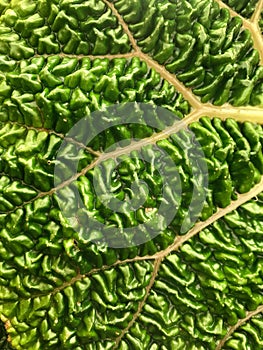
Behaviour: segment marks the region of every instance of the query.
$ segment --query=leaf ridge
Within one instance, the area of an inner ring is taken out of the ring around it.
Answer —
[[[243,22],[244,26],[248,28],[250,27],[250,21],[240,14],[231,8],[231,7],[221,0],[216,0],[216,1],[222,9],[223,8],[228,9],[228,10],[232,17],[236,17],[235,16],[240,18]]]
[[[248,31],[250,36],[252,36],[253,42],[255,48],[258,52],[260,57],[261,63],[262,65],[262,56],[263,58],[262,48],[261,43],[262,45],[262,39],[259,32],[255,26],[250,21],[246,19],[242,20],[241,16],[235,12],[233,14],[233,12],[229,15],[233,18],[233,17],[237,17],[240,18],[243,25],[243,28],[248,29],[247,34],[244,34],[247,38],[249,41],[248,35]],[[206,90],[203,87],[200,89],[201,88],[193,89],[197,95],[198,94],[202,95],[202,102],[207,102],[208,97],[209,95]],[[174,81],[175,86],[177,86],[178,91],[182,92],[184,90],[187,95],[187,89],[185,85],[179,82]],[[198,99],[195,99],[196,96],[193,94],[194,96],[189,95],[188,99],[191,103],[194,107],[198,108]],[[172,71],[177,70],[178,70],[177,65],[179,65],[178,67],[180,66],[179,62],[181,58],[179,58],[174,68],[172,63],[168,65]],[[230,78],[229,83],[225,85],[226,90],[226,94],[228,94],[230,90],[227,89],[231,89],[233,83]],[[219,7],[228,9],[227,10],[227,11],[231,10],[229,7],[222,2],[218,1]],[[238,104],[242,104],[244,103],[243,98],[247,99],[244,94],[238,103]],[[153,59],[148,56],[150,55],[145,55],[143,59],[148,61],[148,59],[152,60]],[[220,99],[214,101],[219,104],[220,104]],[[122,20],[122,24],[124,21],[121,16],[117,17]],[[144,55],[139,47],[139,53]],[[227,68],[224,74],[228,75],[227,70]],[[126,29],[130,32],[130,29],[128,28]],[[219,85],[219,81],[215,84]],[[240,82],[241,86],[244,82]],[[131,38],[132,36],[131,32],[130,34]],[[223,100],[224,102],[225,98],[224,96]],[[212,83],[210,83],[210,84],[212,87]],[[216,59],[218,58],[215,55]],[[190,101],[189,98],[190,98],[192,99]],[[201,103],[199,106],[201,107]],[[110,5],[113,6],[114,8],[114,5]],[[116,12],[118,12],[117,9]],[[135,44],[136,46],[136,41]],[[159,64],[158,62],[157,65]],[[180,69],[179,72],[180,74]]]
[[[103,1],[112,11],[118,20],[124,31],[127,35],[133,48],[135,52],[139,52],[141,51],[139,47],[137,45],[136,41],[130,31],[127,24],[125,22],[113,4],[112,4],[107,0],[103,0]]]
[[[223,349],[223,347],[232,334],[240,327],[248,321],[254,316],[258,314],[263,312],[263,305],[259,305],[256,310],[246,312],[246,317],[242,318],[244,319],[239,319],[239,320],[234,326],[230,327],[227,333],[223,339],[219,342],[215,350],[219,350]]]
[[[114,159],[118,157],[123,154],[129,153],[132,151],[137,150],[144,146],[151,144],[155,144],[156,142],[166,138],[175,133],[183,129],[191,123],[198,120],[202,115],[202,111],[194,111],[181,121],[176,121],[172,126],[165,129],[162,132],[155,134],[148,138],[146,138],[136,142],[133,142],[129,145],[116,150],[107,153],[103,153],[91,152],[95,155],[99,157],[85,167],[79,172],[64,182],[62,182],[59,186],[55,187],[50,190],[45,192],[41,192],[35,197],[31,201],[25,202],[20,206],[15,208],[21,208],[25,205],[31,203],[35,200],[43,197],[47,195],[52,195],[59,190],[67,186],[80,177],[84,175],[89,171],[102,162],[109,159]],[[231,111],[220,108],[219,107],[216,113],[214,113],[214,108],[210,108],[212,109],[207,109],[207,113],[210,117],[214,117],[215,114],[222,118],[223,120],[231,116],[232,118]],[[238,108],[235,109],[236,113],[233,119],[242,120],[244,114],[248,111],[248,115],[252,115],[250,110],[244,110],[244,113]],[[261,110],[255,110],[257,115]],[[259,118],[261,118],[261,122],[263,122],[261,115],[259,113]],[[7,213],[10,214],[13,210]],[[71,139],[68,140],[71,142]]]
[[[33,130],[39,132],[43,131],[50,135],[54,135],[71,143],[77,145],[92,154],[96,156],[101,156],[101,152],[94,150],[86,145],[72,138],[66,136],[62,133],[56,132],[55,130],[42,127],[31,126],[14,121],[10,121],[9,119],[8,124],[23,127],[28,130]]]
[[[236,209],[249,200],[255,197],[263,191],[263,177],[260,182],[256,185],[247,193],[239,194],[237,199],[232,201],[230,205],[225,208],[219,208],[217,212],[215,213],[205,221],[196,223],[195,225],[186,235],[178,237],[173,244],[162,252],[156,254],[156,256],[163,258],[167,256],[172,252],[176,250],[184,243],[208,226],[212,224],[229,213]]]
[[[116,350],[123,337],[136,321],[140,314],[146,302],[152,287],[154,286],[155,280],[158,275],[159,268],[163,259],[169,256],[169,254],[179,249],[183,244],[203,230],[203,229],[212,224],[222,217],[236,209],[249,200],[255,197],[263,191],[263,178],[260,183],[255,186],[252,190],[244,194],[238,195],[238,199],[232,202],[228,207],[219,209],[214,215],[204,222],[197,223],[187,234],[176,238],[174,243],[165,250],[150,256],[145,256],[128,259],[122,261],[118,261],[111,265],[107,266],[103,266],[100,268],[91,270],[86,274],[81,274],[78,272],[71,280],[56,288],[52,291],[47,293],[39,293],[30,297],[35,298],[47,295],[53,295],[76,283],[84,278],[92,275],[95,273],[109,269],[116,266],[139,261],[155,260],[152,276],[146,289],[145,295],[142,301],[139,303],[138,308],[132,319],[127,326],[116,339],[116,344],[114,348]],[[250,318],[256,314],[263,311],[263,306],[259,306],[256,310],[247,313],[246,318],[242,319],[234,326],[230,328],[226,336],[221,341],[216,350],[221,349],[223,345],[233,332]]]
[[[250,199],[256,196],[263,191],[263,177],[261,182],[257,185],[250,191],[247,193],[239,195],[238,199],[234,201],[227,207],[219,210],[207,220],[204,222],[198,222],[186,235],[182,236],[176,237],[175,242],[169,247],[163,251],[156,254],[151,258],[155,257],[155,262],[153,274],[149,284],[147,288],[147,293],[142,301],[139,306],[137,311],[129,325],[121,334],[116,340],[116,347],[113,348],[116,349],[125,333],[129,330],[136,320],[137,319],[145,304],[148,296],[158,274],[159,268],[163,259],[165,258],[171,253],[179,249],[183,244],[196,235],[201,231],[208,226],[212,224],[222,217],[229,213],[248,201]],[[257,310],[250,312],[248,312],[246,318],[239,321],[236,326],[230,328],[229,332],[215,350],[220,350],[225,342],[228,338],[236,329],[250,318],[256,314],[263,311],[263,306],[259,306]]]
[[[263,191],[263,177],[260,182],[256,185],[247,193],[239,194],[237,199],[232,201],[230,205],[224,208],[220,208],[208,219],[204,221],[200,221],[195,224],[193,228],[184,235],[176,237],[173,243],[164,250],[154,254],[153,255],[137,256],[136,257],[123,260],[118,260],[114,263],[110,265],[104,265],[99,268],[95,268],[84,274],[81,274],[78,270],[76,275],[71,280],[66,282],[62,285],[58,287],[54,288],[53,292],[35,294],[32,298],[56,293],[84,278],[92,275],[95,273],[109,269],[116,266],[134,262],[139,261],[155,260],[156,262],[160,262],[170,254],[175,251],[179,249],[182,245],[193,237],[199,234],[202,230],[211,225],[221,218],[235,210],[251,199],[255,197]],[[157,277],[157,269],[154,273],[155,277]]]
[[[147,55],[142,52],[131,32],[128,26],[125,22],[122,17],[117,10],[114,5],[107,0],[103,0],[111,9],[115,15],[118,19],[119,23],[121,24],[124,31],[128,36],[132,45],[136,55],[147,63],[149,67],[153,68],[166,80],[175,86],[176,88],[193,107],[200,107],[201,103],[199,99],[193,94],[191,90],[186,88],[175,76],[170,73],[162,66],[152,59]]]
[[[116,342],[114,348],[113,346],[113,350],[119,349],[118,348],[118,347],[124,335],[126,334],[136,321],[140,314],[144,306],[152,288],[155,282],[155,280],[158,274],[159,269],[161,264],[162,258],[157,258],[154,263],[154,265],[152,275],[148,285],[146,288],[145,296],[144,296],[143,300],[139,303],[137,311],[134,314],[132,319],[127,326],[116,339],[115,342]]]
[[[26,205],[31,203],[40,198],[47,196],[51,196],[59,190],[67,186],[85,174],[103,161],[110,159],[113,159],[121,155],[131,151],[139,149],[143,146],[150,144],[154,144],[161,139],[166,138],[170,135],[180,130],[185,127],[192,122],[196,121],[200,116],[200,112],[192,112],[185,118],[181,122],[176,121],[174,125],[148,138],[142,139],[136,142],[133,142],[129,145],[108,153],[102,153],[92,150],[92,154],[93,154],[99,157],[89,164],[80,171],[70,178],[65,181],[61,183],[56,187],[53,188],[48,191],[44,192],[39,191],[38,195],[31,200],[23,203],[19,206],[17,206],[12,210],[7,212],[6,214],[10,214],[17,209],[22,208]],[[64,138],[68,140],[72,143],[72,138]],[[89,151],[90,148],[82,147]],[[73,140],[76,145],[78,142]],[[81,146],[85,145],[80,144]]]
[[[123,19],[113,4],[112,4],[107,0],[103,0],[112,10],[122,26],[124,31],[128,36],[130,40],[135,51],[134,53],[136,55],[147,63],[149,67],[153,68],[166,80],[176,87],[176,88],[192,106],[193,108],[200,109],[204,108],[212,104],[208,103],[202,103],[198,97],[193,93],[191,89],[186,87],[175,75],[169,72],[166,68],[148,55],[142,52],[131,32],[128,26]],[[230,12],[231,18],[236,16],[242,19],[243,27],[249,30],[252,36],[255,49],[259,52],[260,58],[260,64],[263,65],[263,43],[261,34],[257,24],[257,27],[249,20],[248,20],[233,10],[221,0],[215,0],[221,8],[225,8]],[[225,105],[229,105],[224,103],[221,107]],[[258,8],[255,10],[260,11]]]
[[[238,17],[242,19],[243,25],[244,28],[249,30],[251,34],[253,39],[254,47],[259,53],[260,57],[260,64],[263,65],[263,41],[260,29],[258,25],[258,19],[260,15],[263,5],[263,4],[262,0],[259,1],[256,8],[251,20],[245,18],[241,15],[239,14],[221,0],[215,0],[219,5],[222,8],[227,8],[229,12],[232,17]]]

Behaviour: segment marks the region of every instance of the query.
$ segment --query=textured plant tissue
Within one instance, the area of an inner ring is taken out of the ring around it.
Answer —
[[[263,244],[263,153],[263,76],[262,1],[218,0],[0,0],[0,340],[0,348],[6,350],[115,350],[178,350],[263,349]]]

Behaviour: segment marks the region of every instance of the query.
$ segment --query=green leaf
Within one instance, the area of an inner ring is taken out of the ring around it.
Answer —
[[[214,0],[0,0],[0,348],[4,350],[105,350],[209,350],[231,349],[260,350],[263,346],[263,178],[263,92],[262,1]]]

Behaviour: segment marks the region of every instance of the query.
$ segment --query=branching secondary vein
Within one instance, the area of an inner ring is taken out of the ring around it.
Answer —
[[[258,25],[259,18],[261,13],[263,9],[263,0],[259,0],[255,8],[255,10],[251,18],[251,22],[252,22],[256,25]]]
[[[219,5],[222,8],[226,8],[229,12],[232,17],[238,16],[237,17],[241,18],[241,19],[243,22],[243,24],[245,28],[249,28],[251,24],[250,25],[250,21],[245,18],[234,10],[229,6],[227,4],[220,0],[215,0]]]
[[[245,318],[239,320],[234,326],[230,327],[227,333],[224,338],[220,341],[215,350],[221,350],[226,342],[230,337],[237,329],[248,321],[253,317],[258,314],[263,312],[263,305],[260,305],[256,310],[247,312],[247,314]]]
[[[113,350],[119,349],[118,348],[118,347],[123,337],[129,330],[136,321],[140,314],[143,308],[150,293],[152,287],[153,287],[156,277],[158,274],[159,268],[161,264],[162,259],[161,258],[157,258],[154,264],[152,276],[148,285],[146,288],[145,295],[142,301],[140,302],[137,310],[133,316],[132,320],[129,322],[128,326],[124,329],[123,330],[120,335],[116,338],[116,342],[114,348],[113,346]]]
[[[108,0],[103,0],[106,5],[110,8],[115,16],[116,16],[124,31],[127,35],[129,37],[130,43],[131,43],[133,48],[136,52],[140,52],[140,50],[138,46],[137,45],[136,41],[130,31],[127,24],[125,22],[122,17],[118,12],[114,6],[115,5],[111,4]]]
[[[262,0],[260,0],[257,6],[254,14],[251,20],[246,19],[242,16],[232,9],[222,1],[220,0],[216,0],[219,5],[221,8],[225,8],[229,10],[231,16],[234,17],[236,16],[240,18],[243,22],[243,26],[244,28],[249,30],[252,36],[254,44],[255,49],[259,52],[261,66],[263,63],[263,47],[262,36],[258,27],[258,23],[256,23],[256,19],[261,11],[262,7]]]

